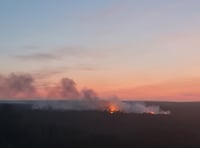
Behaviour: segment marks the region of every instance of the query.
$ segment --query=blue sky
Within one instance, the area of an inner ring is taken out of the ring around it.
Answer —
[[[147,1],[127,1],[129,0],[122,1],[110,0],[106,1],[92,0],[87,0],[81,1],[75,0],[36,0],[32,1],[28,0],[2,0],[0,3],[0,14],[1,22],[0,26],[1,36],[1,46],[6,47],[2,49],[11,52],[18,49],[11,49],[8,47],[15,48],[20,48],[24,46],[41,46],[44,48],[57,47],[62,46],[87,46],[91,47],[100,46],[104,43],[104,47],[108,46],[109,47],[126,44],[136,40],[141,40],[150,38],[162,33],[169,32],[185,31],[186,30],[199,25],[198,15],[199,13],[199,1],[163,1],[159,0]]]
[[[0,0],[0,60],[0,70],[4,75],[11,72],[44,73],[44,71],[51,73],[59,72],[55,79],[64,75],[67,75],[77,80],[81,85],[93,87],[100,91],[141,86],[149,84],[154,84],[170,80],[186,78],[196,79],[200,73],[198,69],[200,62],[198,55],[200,54],[199,43],[200,32],[199,28],[200,22],[200,1],[196,0],[167,0],[169,1],[158,0],[62,0]]]

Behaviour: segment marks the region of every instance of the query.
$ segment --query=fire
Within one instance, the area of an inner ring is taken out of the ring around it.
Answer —
[[[148,114],[155,115],[155,112],[151,111],[147,113],[150,113]]]
[[[108,107],[107,111],[111,114],[115,113],[116,112],[120,111],[120,108],[115,104],[109,104]]]

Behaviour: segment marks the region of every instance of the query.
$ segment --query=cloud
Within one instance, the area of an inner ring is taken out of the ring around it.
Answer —
[[[34,54],[30,54],[16,55],[15,57],[22,60],[58,60],[60,56],[48,53],[32,53]]]
[[[50,49],[50,51],[45,51],[41,49],[39,50],[26,50],[26,52],[20,53],[22,52],[18,52],[17,54],[11,56],[19,60],[39,61],[43,61],[58,60],[56,61],[71,59],[75,59],[78,61],[83,61],[79,64],[83,63],[89,59],[93,59],[95,60],[99,59],[101,60],[106,57],[108,53],[104,51],[101,49],[88,48],[72,46],[66,46],[62,47]]]
[[[48,79],[52,77],[57,77],[55,76],[59,77],[59,75],[63,75],[68,72],[75,71],[91,71],[89,72],[94,71],[98,70],[96,69],[98,68],[94,66],[96,65],[78,64],[73,64],[75,65],[68,66],[52,67],[54,66],[49,67],[51,66],[45,66],[37,70],[31,72],[33,77],[38,80],[43,80]]]

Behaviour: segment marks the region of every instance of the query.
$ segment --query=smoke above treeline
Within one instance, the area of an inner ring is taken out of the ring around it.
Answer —
[[[34,99],[43,98],[48,99],[52,98],[57,99],[61,99],[74,100],[65,102],[61,101],[38,101],[32,102],[32,109],[43,109],[66,110],[91,110],[108,111],[111,113],[117,112],[134,113],[141,113],[162,114],[166,115],[170,114],[170,111],[165,111],[161,110],[159,106],[153,105],[148,106],[144,103],[138,102],[134,102],[130,103],[121,101],[115,97],[116,98],[104,99],[100,98],[94,90],[90,89],[85,89],[79,90],[77,89],[75,81],[69,78],[62,78],[57,85],[52,87],[48,86],[39,90],[35,84],[35,79],[29,74],[21,74],[23,75],[15,74],[11,74],[7,76],[0,76],[0,99]]]
[[[72,79],[68,78],[63,78],[54,86],[46,86],[42,88],[40,86],[39,90],[35,83],[35,79],[32,75],[28,74],[21,74],[21,75],[13,73],[7,76],[0,75],[0,98],[4,98],[2,99],[9,98],[15,99],[29,98],[33,99],[34,98],[49,98],[66,99],[70,99],[89,98],[96,98],[97,96],[95,92],[91,89],[84,89],[80,91],[77,89],[76,84]]]
[[[160,108],[160,106],[156,105],[146,105],[145,103],[141,102],[126,102],[120,101],[116,99],[111,99],[105,100],[97,99],[95,100],[81,100],[65,102],[61,101],[37,101],[33,103],[32,104],[32,109],[41,110],[59,110],[64,111],[62,110],[81,111],[106,111],[112,114],[116,112],[128,113],[132,113],[145,114],[143,113],[154,115],[159,115],[157,114],[164,115],[168,115],[172,113],[169,111],[165,111]]]

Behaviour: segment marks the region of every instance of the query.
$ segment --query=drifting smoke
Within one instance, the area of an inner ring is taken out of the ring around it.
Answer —
[[[33,109],[45,110],[49,109],[56,110],[62,110],[81,111],[106,111],[112,114],[116,112],[129,113],[133,113],[144,114],[144,113],[148,114],[157,115],[157,114],[164,115],[168,115],[172,112],[168,111],[161,110],[160,106],[154,105],[149,105],[149,106],[144,103],[138,102],[128,102],[108,100],[94,99],[90,100],[86,99],[87,100],[66,101],[68,102],[58,101],[38,101],[33,103],[32,106]]]
[[[54,87],[48,87],[45,91],[44,96],[45,94],[47,95],[42,97],[44,98],[68,98],[73,99],[80,98],[80,93],[76,87],[76,83],[71,79],[67,78],[62,78],[60,82],[60,83],[56,84],[58,85]]]
[[[34,85],[33,84],[34,80],[31,75],[26,74],[22,75],[10,74],[8,77],[0,76],[0,98],[24,98],[35,97],[36,91],[36,89]]]
[[[172,112],[168,111],[165,111],[160,108],[160,106],[154,105],[149,105],[149,106],[144,103],[133,103],[129,104],[127,103],[123,103],[122,111],[126,112],[127,113],[144,113],[155,114],[159,114],[168,115]]]
[[[72,80],[67,78],[63,78],[61,81],[61,87],[62,85],[61,89],[61,93],[64,98],[77,98],[79,97],[79,93],[76,87],[76,83]]]
[[[77,90],[76,84],[72,79],[66,78],[62,78],[61,80],[56,86],[52,87],[47,87],[38,89],[35,83],[35,78],[28,74],[16,75],[18,74],[11,74],[7,76],[4,76],[0,75],[0,98],[3,99],[12,99],[17,98],[15,99],[28,98],[49,98],[68,99],[73,99],[86,98],[90,99],[95,97],[96,93],[91,89],[85,89],[81,91]]]
[[[163,114],[167,115],[170,114],[170,111],[165,111],[161,110],[159,106],[151,105],[153,106],[148,106],[143,103],[131,103],[121,101],[118,99],[110,99],[104,100],[99,98],[95,91],[91,89],[84,89],[80,91],[77,89],[76,84],[73,80],[68,78],[64,78],[55,86],[46,88],[42,95],[40,92],[40,90],[38,90],[34,83],[34,78],[30,75],[26,74],[22,75],[10,74],[8,77],[0,76],[0,98],[15,98],[19,99],[26,98],[43,98],[72,99],[75,101],[36,101],[32,103],[32,109],[45,109],[68,110],[94,110],[107,111],[111,113],[117,112],[132,113],[142,113],[159,114]]]

